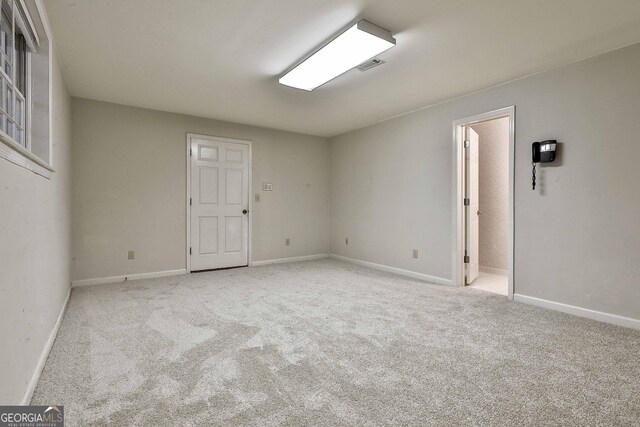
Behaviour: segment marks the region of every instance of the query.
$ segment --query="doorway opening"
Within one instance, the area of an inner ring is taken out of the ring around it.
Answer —
[[[514,289],[513,272],[513,245],[514,131],[515,107],[502,109],[454,121],[454,273],[454,285],[467,286],[504,295],[513,300]]]

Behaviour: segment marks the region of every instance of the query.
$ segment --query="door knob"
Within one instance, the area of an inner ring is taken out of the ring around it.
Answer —
[[[478,210],[477,213],[478,216],[482,214],[482,211],[480,210]]]
[[[242,212],[243,214],[247,214],[248,212],[247,208],[246,210],[245,208]]]

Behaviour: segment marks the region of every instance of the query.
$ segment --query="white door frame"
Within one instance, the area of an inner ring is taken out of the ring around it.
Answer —
[[[453,121],[453,169],[452,208],[453,215],[452,270],[453,286],[464,286],[464,207],[463,203],[464,191],[464,127],[481,122],[505,117],[509,117],[509,189],[508,214],[509,220],[508,231],[508,299],[513,301],[514,289],[514,200],[515,178],[514,170],[515,164],[515,105],[501,109],[479,114]]]
[[[246,140],[236,139],[191,133],[187,133],[186,136],[186,231],[186,247],[185,251],[186,261],[186,269],[187,273],[191,273],[191,259],[189,251],[191,244],[190,226],[191,224],[191,207],[190,200],[192,196],[191,193],[191,139],[195,138],[228,143],[244,144],[248,146],[249,155],[248,186],[249,209],[248,216],[248,236],[247,249],[248,265],[252,266],[252,220],[253,204],[252,181],[252,141]]]

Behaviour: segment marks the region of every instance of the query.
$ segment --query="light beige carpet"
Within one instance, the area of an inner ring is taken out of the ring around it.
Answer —
[[[640,425],[640,332],[508,301],[504,297],[474,289],[456,289],[430,284],[332,260],[323,260],[195,274],[184,276],[74,289],[65,317],[33,399],[34,404],[64,403],[68,426],[109,425],[197,426],[404,425]]]

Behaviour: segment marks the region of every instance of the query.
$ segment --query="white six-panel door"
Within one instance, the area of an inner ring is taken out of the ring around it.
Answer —
[[[466,140],[468,145],[465,150],[466,154],[466,197],[469,201],[465,211],[466,223],[466,255],[468,256],[466,264],[466,284],[470,284],[479,276],[479,135],[470,127],[466,127],[467,135]]]
[[[248,242],[249,176],[249,144],[231,142],[220,139],[189,136],[190,146],[190,255],[190,270],[195,271],[248,265]]]

